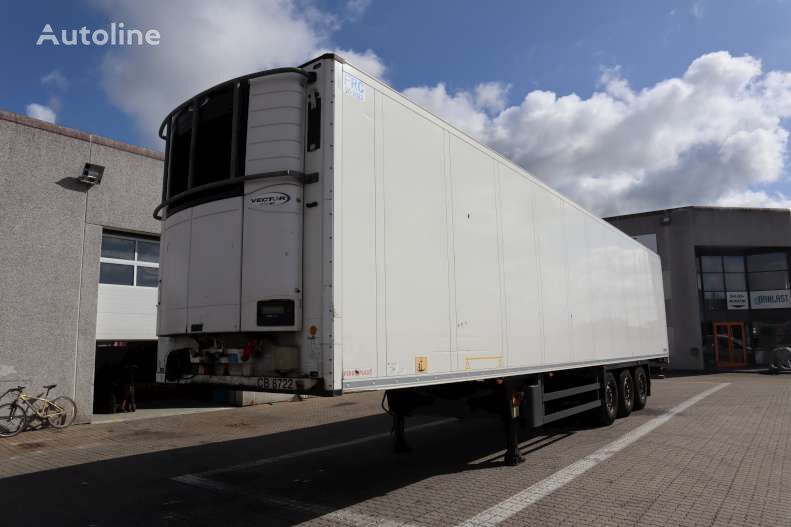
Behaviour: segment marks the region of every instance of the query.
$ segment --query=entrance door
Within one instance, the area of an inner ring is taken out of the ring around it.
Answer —
[[[745,342],[745,331],[743,322],[714,322],[714,346],[716,365],[719,368],[728,368],[743,367],[747,365]]]

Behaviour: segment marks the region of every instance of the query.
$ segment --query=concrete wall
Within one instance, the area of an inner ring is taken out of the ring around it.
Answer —
[[[24,383],[34,392],[44,384],[57,383],[56,393],[73,396],[81,412],[81,420],[87,420],[92,410],[95,350],[96,308],[102,228],[159,235],[159,223],[150,216],[160,197],[162,162],[160,154],[0,111],[0,299],[0,391]],[[106,166],[101,185],[89,188],[75,181],[87,161]]]
[[[677,209],[610,218],[606,220],[632,236],[650,234],[656,234],[658,250],[662,263],[664,287],[667,307],[671,368],[682,370],[703,369],[703,349],[695,254],[696,248],[755,247],[791,247],[791,212],[781,209],[746,209],[703,207],[686,207]]]

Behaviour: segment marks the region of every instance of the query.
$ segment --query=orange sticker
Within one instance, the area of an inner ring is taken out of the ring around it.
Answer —
[[[428,368],[428,357],[415,357],[415,369],[417,373],[427,372]]]

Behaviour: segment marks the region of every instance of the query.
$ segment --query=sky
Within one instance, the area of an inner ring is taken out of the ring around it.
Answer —
[[[164,146],[155,134],[163,117],[182,101],[212,85],[238,75],[274,67],[299,65],[320,53],[333,50],[528,170],[532,174],[601,216],[688,205],[766,206],[791,207],[791,172],[787,155],[791,116],[791,0],[474,1],[470,0],[239,0],[232,2],[201,0],[101,0],[0,2],[0,108],[160,151]],[[136,46],[36,44],[47,23],[59,39],[62,30],[105,29],[122,21],[127,29],[157,30],[160,44]]]

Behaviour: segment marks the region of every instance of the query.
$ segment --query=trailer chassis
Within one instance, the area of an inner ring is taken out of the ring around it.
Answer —
[[[393,450],[397,453],[410,452],[411,448],[405,436],[405,422],[407,417],[418,414],[439,415],[463,418],[482,412],[499,416],[503,420],[506,449],[504,461],[506,465],[516,465],[524,461],[518,447],[519,428],[539,428],[547,424],[582,413],[598,411],[598,422],[605,426],[613,423],[616,417],[626,417],[634,410],[643,409],[651,392],[650,368],[654,367],[653,361],[641,360],[593,367],[467,382],[388,390],[383,399],[383,406],[393,419]]]

